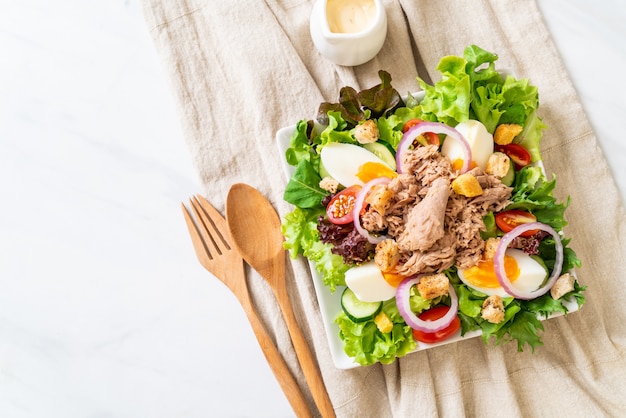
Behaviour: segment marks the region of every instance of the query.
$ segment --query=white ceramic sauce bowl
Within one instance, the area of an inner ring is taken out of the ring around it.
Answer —
[[[376,9],[375,13],[366,25],[360,30],[356,32],[333,32],[330,27],[327,12],[328,3],[335,0],[318,0],[313,6],[310,22],[310,32],[314,45],[323,56],[336,64],[344,66],[354,66],[362,64],[374,58],[381,49],[385,41],[387,32],[387,17],[382,0],[369,0],[374,4]]]

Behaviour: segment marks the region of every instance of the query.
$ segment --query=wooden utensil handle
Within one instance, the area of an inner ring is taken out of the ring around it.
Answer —
[[[251,326],[264,355],[287,399],[298,417],[304,417],[308,418],[312,417],[311,412],[309,411],[307,402],[298,384],[291,373],[284,359],[277,348],[257,314],[250,304],[242,303]]]
[[[310,390],[316,404],[323,418],[332,418],[336,416],[317,363],[310,349],[293,311],[288,295],[277,295],[292,341],[294,348]]]

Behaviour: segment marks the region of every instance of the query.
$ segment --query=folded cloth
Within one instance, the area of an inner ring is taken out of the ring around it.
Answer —
[[[379,68],[391,73],[394,87],[402,93],[419,90],[416,75],[428,80],[437,78],[436,66],[443,55],[461,55],[465,46],[473,43],[499,55],[498,68],[510,68],[520,77],[528,78],[539,88],[541,117],[549,127],[545,132],[541,149],[547,171],[558,175],[556,195],[561,201],[571,197],[566,233],[584,266],[577,271],[581,283],[588,286],[586,304],[580,312],[544,322],[543,346],[519,353],[515,344],[486,345],[478,338],[415,353],[386,366],[377,365],[344,371],[334,368],[325,338],[311,338],[325,333],[306,261],[294,260],[289,269],[292,300],[319,364],[338,416],[382,417],[393,416],[482,416],[493,413],[509,416],[619,416],[626,408],[626,327],[626,293],[620,264],[626,257],[624,208],[615,184],[579,100],[534,0],[497,1],[477,0],[460,2],[416,0],[385,1],[389,27],[386,43],[376,58],[358,67],[339,67],[322,58],[312,45],[308,24],[313,1],[295,0],[237,1],[175,0],[144,0],[145,17],[157,48],[165,63],[178,104],[184,133],[207,196],[221,209],[231,183],[244,182],[261,189],[282,215],[293,209],[281,199],[286,184],[275,143],[275,131],[301,119],[314,117],[320,102],[336,100],[340,87],[366,88],[377,84]],[[302,387],[306,386],[282,322],[267,321]],[[266,319],[278,310],[270,294],[252,280],[252,291]]]

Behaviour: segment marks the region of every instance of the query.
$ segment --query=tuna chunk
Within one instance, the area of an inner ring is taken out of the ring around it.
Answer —
[[[479,233],[486,228],[482,218],[490,211],[500,211],[510,203],[512,188],[506,186],[496,177],[476,168],[468,172],[477,180],[483,191],[480,195],[472,197],[452,193],[451,182],[459,176],[451,167],[448,159],[440,154],[437,146],[419,146],[406,152],[403,159],[403,171],[387,185],[388,194],[384,199],[371,202],[367,211],[361,218],[362,226],[369,231],[383,233],[397,244],[397,259],[385,266],[393,272],[408,276],[419,273],[438,273],[454,265],[460,268],[467,268],[476,264],[482,256],[485,243]],[[376,204],[384,201],[383,211]]]
[[[427,146],[420,146],[406,152],[403,159],[403,164],[404,172],[409,172],[413,174],[418,182],[423,186],[428,186],[433,183],[436,179],[442,177],[449,178],[452,176],[452,172],[449,160],[439,153],[438,146],[433,145]]]
[[[425,251],[434,245],[438,240],[442,238],[445,232],[444,225],[445,212],[450,192],[449,180],[443,177],[439,177],[434,181],[423,199],[409,211],[404,231],[397,240],[399,248],[403,251]]]
[[[455,237],[450,234],[446,234],[430,248],[425,252],[417,251],[403,253],[409,257],[395,265],[395,271],[403,275],[408,276],[420,273],[425,273],[440,272],[453,266],[455,261],[456,252],[455,241]]]

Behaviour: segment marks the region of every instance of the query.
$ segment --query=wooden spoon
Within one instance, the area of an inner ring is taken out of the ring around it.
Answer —
[[[239,183],[231,186],[226,203],[226,216],[233,242],[245,260],[249,264],[267,281],[275,296],[283,314],[294,348],[315,403],[323,417],[335,417],[334,410],[315,359],[310,350],[300,327],[294,314],[292,305],[288,295],[285,271],[286,253],[283,247],[284,239],[282,235],[280,218],[271,204],[258,190],[246,184]]]

